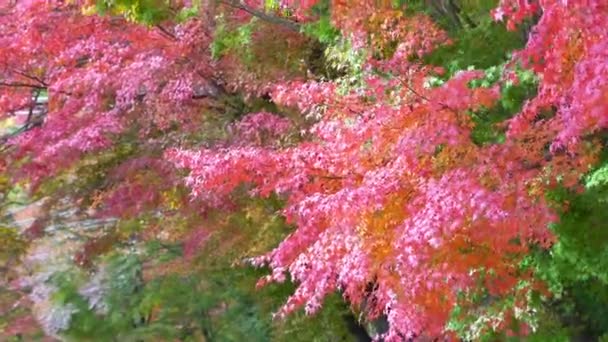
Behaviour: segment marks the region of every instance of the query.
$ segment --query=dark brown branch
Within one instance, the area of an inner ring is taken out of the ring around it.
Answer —
[[[26,125],[21,126],[20,128],[11,133],[0,136],[0,152],[4,151],[6,148],[6,146],[3,146],[8,140],[19,135],[28,131],[36,127],[38,127],[42,125],[42,120],[36,120],[38,121],[33,121]]]
[[[346,178],[344,177],[339,176],[323,175],[313,175],[313,176],[324,179],[333,180],[343,180]]]
[[[15,69],[13,69],[14,72],[20,75],[33,81],[38,82],[41,86],[46,87],[49,85],[44,81],[38,77],[34,76],[31,75],[19,70]]]
[[[0,82],[0,87],[4,86],[5,87],[11,87],[20,88],[18,87],[26,88],[30,88],[36,90],[47,90],[49,86],[45,83],[41,81],[41,85],[27,83],[19,82]],[[65,95],[70,96],[74,95],[70,92],[68,92],[61,90],[55,90],[54,92]]]
[[[158,24],[154,26],[163,34],[168,38],[171,40],[176,41],[177,41],[177,37],[161,25],[159,24]]]
[[[276,16],[270,15],[264,12],[251,7],[245,4],[238,0],[219,0],[220,3],[234,8],[240,9],[252,15],[253,16],[270,23],[282,26],[292,31],[300,33],[300,24],[290,20]]]
[[[20,82],[0,82],[0,88],[1,86],[10,87],[22,87],[35,89],[42,90],[47,88],[44,86],[33,84],[26,83]]]
[[[0,136],[0,144],[4,144],[11,138],[28,131],[33,128],[41,126],[44,120],[44,115],[46,115],[46,110],[43,110],[42,113],[35,113],[36,107],[40,104],[38,100],[42,91],[42,90],[46,88],[35,89],[35,93],[31,103],[28,109],[28,114],[24,124],[13,132],[2,136]],[[7,147],[3,146],[3,147],[0,151],[2,151]]]
[[[34,110],[36,107],[38,100],[41,91],[38,88],[35,92],[34,98],[31,105],[30,105],[27,118],[25,124],[25,126],[29,126],[34,113]]]

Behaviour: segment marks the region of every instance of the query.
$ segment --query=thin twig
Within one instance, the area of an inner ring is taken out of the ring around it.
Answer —
[[[404,86],[416,96],[425,101],[429,103],[430,103],[434,102],[430,100],[430,99],[423,95],[419,93],[412,87],[404,81],[400,81],[400,83]],[[446,104],[440,102],[434,101],[445,109],[449,110],[457,114],[459,112],[457,111]]]
[[[14,72],[24,77],[39,83],[42,86],[47,87],[48,85],[45,81],[39,78],[40,77],[33,76],[22,71],[15,69],[13,69]]]

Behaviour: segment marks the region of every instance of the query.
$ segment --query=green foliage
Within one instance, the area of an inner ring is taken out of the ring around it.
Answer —
[[[323,16],[318,20],[311,23],[305,24],[302,29],[304,34],[316,39],[320,42],[324,44],[330,44],[336,41],[340,35],[339,31],[331,24],[330,16]]]
[[[192,6],[190,7],[185,7],[181,9],[180,10],[175,17],[175,19],[179,22],[183,22],[195,17],[199,14],[200,6],[201,5],[200,0],[193,0],[192,2]]]
[[[83,205],[89,205],[92,199],[89,197],[95,189],[103,188],[108,182],[107,175],[111,169],[135,154],[138,150],[135,144],[127,138],[117,142],[115,147],[109,150],[90,155],[84,158],[71,168],[60,174],[48,179],[45,179],[33,194],[33,198],[43,198],[50,195],[65,194],[69,193],[73,196],[80,196],[84,197]]]
[[[19,184],[15,184],[11,181],[10,176],[4,175],[0,175],[0,198],[1,202],[0,207],[3,210],[12,205],[22,205],[27,203],[27,198],[25,189]]]
[[[536,93],[538,81],[534,74],[528,70],[516,69],[515,74],[518,81],[516,82],[508,81],[500,83],[500,97],[496,106],[478,111],[471,114],[475,127],[471,135],[474,142],[479,145],[495,143],[501,143],[505,140],[504,131],[504,127],[500,129],[497,125],[510,118],[521,110],[525,100],[532,98]],[[473,81],[471,87],[489,87],[499,82],[504,74],[504,64],[486,69],[486,78]]]
[[[0,226],[0,270],[7,266],[11,262],[18,258],[24,251],[27,245],[26,240],[25,242],[16,229],[8,227]]]
[[[558,189],[549,194],[550,199],[559,203],[569,202],[567,209],[563,211],[559,222],[552,227],[559,240],[549,251],[538,250],[530,256],[529,261],[534,267],[539,277],[546,281],[554,297],[547,299],[542,309],[541,324],[538,330],[532,337],[537,341],[546,340],[550,337],[556,340],[599,340],[606,337],[608,332],[608,232],[605,228],[608,221],[608,213],[605,209],[608,198],[608,163],[604,163],[585,178],[586,191],[578,194]]]
[[[149,25],[153,25],[168,19],[171,18],[172,13],[168,0],[97,0],[95,8],[98,13],[105,14],[123,15],[129,20]]]
[[[339,38],[341,34],[339,30],[333,26],[331,19],[330,4],[329,0],[323,0],[316,3],[311,9],[312,15],[319,18],[315,21],[302,24],[302,33],[312,38],[317,40],[321,43],[327,45],[333,43]]]
[[[562,214],[560,222],[553,227],[560,240],[553,246],[552,253],[553,266],[558,268],[555,273],[562,279],[571,281],[584,280],[592,278],[608,284],[608,231],[604,228],[608,218],[608,213],[605,208],[608,197],[608,164],[604,164],[589,174],[586,178],[586,191],[580,195],[566,192],[552,194],[554,199],[565,201],[569,203],[567,210]]]
[[[366,52],[362,50],[357,50],[353,48],[351,42],[347,39],[342,37],[326,48],[325,53],[325,58],[327,66],[335,71],[336,74],[341,75],[337,80],[339,86],[339,91],[346,93],[354,88],[361,87],[363,84],[364,69],[363,68],[366,57]]]
[[[160,341],[305,341],[347,341],[352,340],[344,317],[351,312],[339,296],[335,295],[327,300],[322,311],[310,318],[300,311],[283,321],[272,321],[272,314],[294,290],[294,284],[273,284],[255,291],[255,283],[268,271],[232,264],[247,255],[258,254],[276,244],[291,230],[277,212],[283,203],[277,198],[250,200],[243,210],[227,216],[220,213],[212,214],[211,220],[225,221],[225,227],[213,234],[194,261],[184,260],[180,244],[169,244],[154,240],[141,245],[121,249],[100,258],[100,267],[95,274],[89,275],[77,268],[56,273],[50,283],[58,289],[53,296],[54,305],[72,310],[69,328],[60,334],[69,341]],[[130,223],[141,229],[139,219]],[[87,288],[88,298],[83,295],[83,288]],[[97,303],[89,298],[101,299]]]
[[[270,11],[279,9],[280,3],[278,0],[264,0],[264,7],[265,9]]]
[[[443,67],[446,72],[441,76],[430,77],[427,81],[427,86],[432,87],[439,86],[462,70],[485,69],[485,77],[471,82],[470,87],[489,87],[500,84],[500,98],[497,105],[490,108],[486,108],[471,114],[475,127],[472,133],[472,138],[475,143],[481,145],[485,144],[500,143],[504,141],[504,127],[499,129],[496,124],[502,123],[520,111],[525,101],[536,95],[538,80],[533,72],[519,68],[514,69],[516,81],[504,80],[506,65],[510,60],[509,52],[522,47],[524,43],[519,33],[507,31],[502,25],[492,22],[486,13],[478,27],[471,29],[463,29],[454,33],[455,41],[453,45],[441,47],[426,58],[426,62]]]
[[[501,90],[500,99],[496,106],[484,109],[471,114],[475,127],[472,133],[472,138],[475,143],[481,145],[485,144],[500,143],[504,141],[504,127],[500,129],[496,126],[520,111],[525,100],[535,96],[538,81],[532,72],[516,68],[517,83],[502,80],[505,70],[505,65],[510,59],[509,52],[522,48],[525,42],[521,33],[508,31],[501,23],[494,22],[489,16],[489,6],[493,6],[492,2],[466,1],[463,5],[462,11],[473,18],[477,22],[477,26],[470,28],[464,28],[451,32],[453,44],[440,47],[431,54],[425,58],[424,62],[444,68],[445,72],[442,76],[427,79],[427,86],[439,86],[462,70],[484,69],[487,77],[472,82],[471,87],[489,87],[499,83]],[[421,2],[407,2],[411,9],[426,11],[426,5]]]
[[[447,331],[453,331],[460,337],[467,341],[500,341],[511,340],[516,341],[524,335],[521,330],[524,325],[534,328],[538,325],[538,318],[536,312],[541,304],[539,294],[530,289],[530,283],[523,281],[519,282],[509,295],[500,297],[493,296],[484,285],[485,279],[492,281],[496,274],[491,270],[475,270],[481,276],[476,287],[467,291],[461,291],[458,295],[458,303],[451,313],[450,319],[446,327]],[[505,322],[507,313],[513,310],[516,319],[507,327],[510,334],[506,333],[507,330],[497,328]],[[527,307],[519,307],[515,298],[522,295],[527,297]],[[509,335],[518,337],[510,339]],[[522,269],[528,267],[522,264]]]
[[[257,293],[253,292],[257,279],[264,274],[262,270],[229,267],[207,271],[203,273],[194,272],[187,275],[169,274],[143,284],[139,273],[142,265],[136,256],[122,256],[111,257],[107,276],[108,284],[106,298],[107,312],[102,314],[93,312],[85,298],[79,294],[77,284],[83,280],[78,276],[69,277],[64,274],[55,280],[60,287],[54,298],[56,305],[73,305],[76,309],[71,318],[70,328],[61,335],[72,341],[88,341],[94,336],[97,340],[146,341],[170,340],[177,339],[184,341],[200,341],[202,336],[208,341],[320,341],[349,340],[349,333],[342,318],[349,310],[338,296],[331,298],[318,316],[311,318],[299,313],[282,322],[271,322],[271,313],[293,289],[293,285],[272,285]]]
[[[533,267],[538,276],[546,282],[554,296],[545,299],[532,292],[534,307],[528,308],[533,315],[521,320],[536,329],[526,339],[530,341],[545,341],[600,340],[607,337],[608,317],[608,232],[605,228],[608,221],[608,214],[605,209],[608,198],[608,164],[605,163],[585,178],[586,191],[580,195],[561,190],[554,191],[549,197],[557,203],[569,202],[568,209],[562,213],[559,223],[553,227],[559,241],[548,252],[538,248],[526,261],[526,267]],[[518,82],[502,81],[509,51],[522,48],[524,41],[520,32],[508,32],[502,25],[494,23],[486,18],[475,28],[453,32],[454,44],[440,48],[426,58],[427,62],[444,67],[446,71],[444,76],[428,80],[428,86],[439,86],[461,69],[485,69],[486,77],[471,83],[471,87],[490,87],[500,82],[501,95],[497,105],[471,114],[475,125],[471,138],[478,144],[499,143],[505,139],[503,129],[497,129],[496,124],[502,122],[521,110],[524,102],[535,95],[538,81],[534,73],[519,68],[515,70]],[[491,301],[480,291],[476,300],[480,304],[477,314],[471,314],[470,307],[456,307],[448,328],[466,339],[481,340],[520,340],[504,336],[497,336],[491,332],[475,330],[478,322],[499,318],[501,310],[512,305],[507,297],[500,302]]]
[[[457,71],[465,69],[472,66],[478,69],[484,69],[499,65],[508,60],[510,51],[516,50],[522,48],[525,42],[522,37],[521,33],[508,31],[502,24],[492,21],[487,14],[486,16],[477,27],[470,29],[463,29],[453,35],[454,44],[440,47],[433,53],[425,58],[425,62],[435,65],[444,67],[446,71],[446,79],[451,78]]]
[[[257,20],[254,17],[249,23],[233,28],[229,27],[223,17],[219,17],[217,20],[216,29],[214,35],[214,39],[211,48],[212,56],[217,59],[230,52],[238,51],[238,54],[243,62],[251,62],[253,58],[253,54],[251,50],[251,37]]]

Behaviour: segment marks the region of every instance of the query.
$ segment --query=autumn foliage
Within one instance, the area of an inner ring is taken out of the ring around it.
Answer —
[[[270,270],[257,284],[292,282],[296,287],[276,313],[281,319],[303,308],[308,315],[322,310],[324,299],[337,291],[367,321],[386,319],[389,329],[377,336],[389,341],[443,337],[452,340],[465,334],[453,322],[479,316],[465,337],[476,339],[489,332],[523,336],[535,332],[535,298],[551,299],[547,277],[529,262],[531,256],[559,246],[561,237],[552,229],[571,208],[568,200],[556,197],[556,192],[585,193],[584,175],[601,164],[608,118],[608,1],[501,1],[492,12],[493,19],[525,36],[523,48],[502,59],[497,76],[484,67],[452,68],[433,62],[442,51],[460,42],[427,12],[391,1],[283,1],[262,5],[255,1],[133,2],[99,5],[97,14],[90,3],[29,0],[0,6],[0,118],[17,120],[20,129],[3,137],[2,162],[10,166],[4,172],[27,188],[32,198],[47,198],[48,214],[68,202],[77,205],[79,215],[114,222],[102,232],[86,233],[82,243],[68,243],[76,266],[105,273],[104,255],[154,241],[182,246],[184,254],[169,266],[144,270],[149,279],[170,273],[183,275],[212,238],[230,229],[230,217],[262,202],[272,203],[289,233],[277,239],[255,233],[238,232],[217,246],[218,252],[238,245],[244,252],[234,257],[241,263]],[[535,77],[535,89],[516,106],[505,105],[510,93]],[[49,334],[62,334],[70,325],[54,323],[38,309],[38,319]],[[35,259],[51,232],[33,244],[25,258],[34,268],[42,266]],[[50,304],[57,284],[36,299]],[[47,280],[29,278],[28,286],[41,289]],[[64,317],[79,312],[64,302]],[[93,295],[81,294],[93,305]]]

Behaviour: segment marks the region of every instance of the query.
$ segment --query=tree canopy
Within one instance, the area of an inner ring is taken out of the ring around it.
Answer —
[[[415,0],[408,1],[292,0],[9,0],[0,4],[0,201],[4,219],[0,223],[0,267],[6,274],[0,283],[0,337],[29,339],[44,336],[61,340],[336,341],[370,338],[387,341],[536,339],[540,340],[599,339],[608,337],[608,234],[606,230],[608,86],[608,1],[505,0],[493,1]]]

